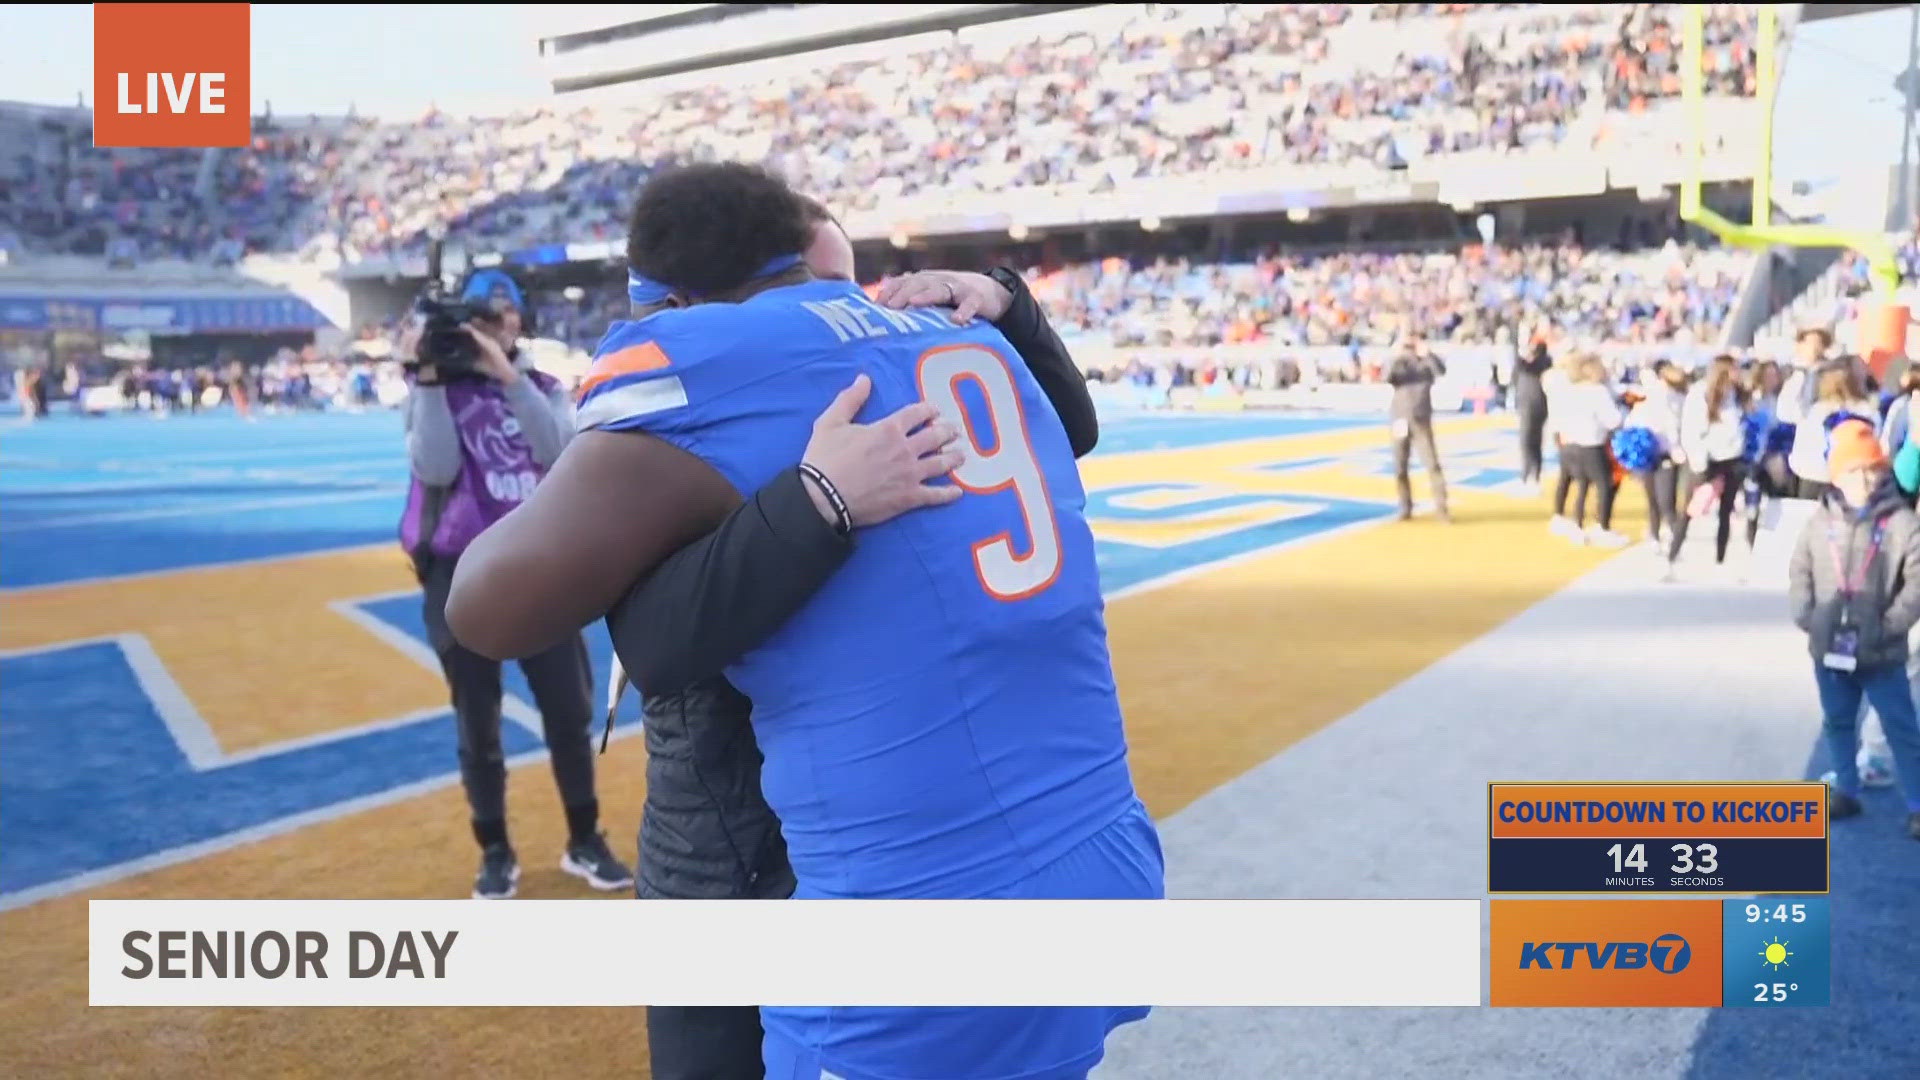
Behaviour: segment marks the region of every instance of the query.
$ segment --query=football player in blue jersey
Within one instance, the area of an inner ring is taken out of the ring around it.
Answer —
[[[689,166],[652,179],[637,200],[628,242],[632,280],[655,289],[663,310],[611,328],[601,344],[578,411],[581,432],[531,499],[476,541],[462,565],[448,619],[466,644],[487,655],[518,655],[604,614],[632,583],[803,454],[814,417],[858,375],[871,381],[866,419],[923,399],[964,436],[965,461],[951,472],[964,497],[862,529],[848,563],[782,628],[726,671],[752,701],[766,797],[781,821],[801,898],[1160,898],[1164,887],[1158,836],[1132,788],[1084,496],[1066,435],[1034,380],[991,325],[875,304],[853,283],[815,279],[798,257],[812,235],[799,197],[773,176],[745,165]],[[913,1075],[967,1080],[1081,1078],[1101,1058],[1106,1034],[1146,1008],[766,1008],[767,1076],[885,1080]],[[828,502],[836,502],[829,478],[807,474]]]

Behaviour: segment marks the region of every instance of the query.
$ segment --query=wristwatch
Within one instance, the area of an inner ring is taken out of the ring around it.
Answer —
[[[1022,276],[1010,268],[1003,266],[996,266],[986,271],[986,276],[1007,289],[1013,298],[1003,319],[1015,309],[1020,299],[1028,290]]]

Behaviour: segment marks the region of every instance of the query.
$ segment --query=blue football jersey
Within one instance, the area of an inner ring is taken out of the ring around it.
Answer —
[[[1137,805],[1129,772],[1084,493],[1064,429],[1024,363],[997,330],[982,322],[955,327],[943,311],[889,311],[846,282],[816,281],[764,292],[738,304],[705,304],[614,325],[602,341],[578,409],[581,430],[638,430],[662,438],[706,460],[746,497],[799,462],[817,416],[861,372],[874,388],[858,420],[867,423],[925,398],[962,432],[967,461],[952,477],[968,494],[948,505],[916,511],[860,532],[851,559],[794,618],[726,673],[754,702],[753,723],[765,760],[762,786],[783,827],[802,897],[961,897],[986,896],[1030,876]]]

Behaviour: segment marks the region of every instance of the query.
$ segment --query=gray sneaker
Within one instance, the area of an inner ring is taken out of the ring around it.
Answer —
[[[480,870],[476,877],[472,896],[476,899],[506,899],[515,896],[520,871],[513,848],[505,844],[494,844],[484,849]]]
[[[634,882],[633,873],[613,855],[602,834],[597,833],[590,838],[571,842],[566,850],[560,864],[563,871],[580,878],[597,890],[610,891],[631,888]]]

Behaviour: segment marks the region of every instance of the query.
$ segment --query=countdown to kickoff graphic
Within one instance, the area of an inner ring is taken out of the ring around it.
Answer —
[[[1830,886],[1826,787],[1816,781],[1759,784],[1495,783],[1489,785],[1489,893],[1682,894],[1738,893],[1825,894]]]

